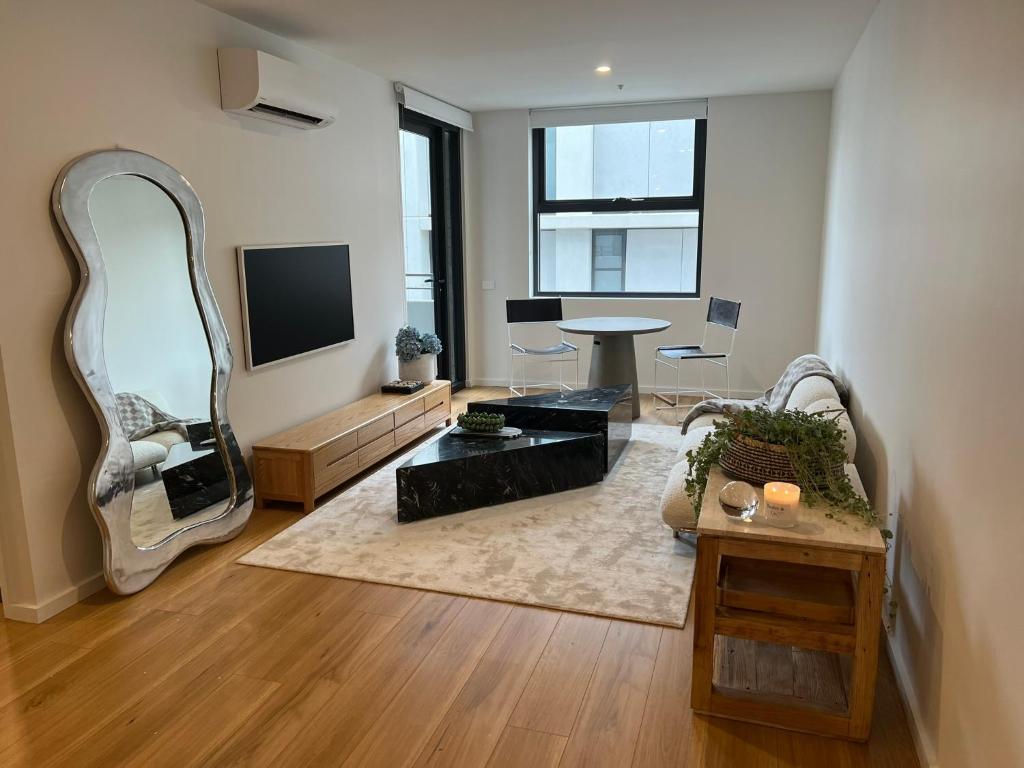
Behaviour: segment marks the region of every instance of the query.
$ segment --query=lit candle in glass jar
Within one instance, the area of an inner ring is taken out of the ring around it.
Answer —
[[[764,521],[770,525],[782,528],[792,528],[798,523],[798,511],[800,495],[800,487],[793,484],[781,482],[771,482],[764,485]]]

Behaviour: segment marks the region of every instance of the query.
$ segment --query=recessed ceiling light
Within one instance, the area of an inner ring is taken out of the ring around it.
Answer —
[[[611,72],[611,67],[607,65],[601,65],[595,68],[595,72],[602,74],[606,74]]]

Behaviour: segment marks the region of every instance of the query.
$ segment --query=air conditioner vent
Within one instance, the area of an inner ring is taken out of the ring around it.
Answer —
[[[247,110],[248,112],[261,113],[291,120],[317,127],[322,125],[329,121],[287,109],[267,104],[257,104]]]

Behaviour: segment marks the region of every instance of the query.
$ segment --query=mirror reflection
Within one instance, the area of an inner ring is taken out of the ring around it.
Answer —
[[[93,188],[89,200],[89,210],[100,245],[107,276],[107,292],[104,325],[104,358],[122,427],[131,444],[135,486],[131,512],[131,536],[136,547],[152,547],[178,530],[220,516],[228,506],[231,485],[212,429],[210,407],[213,362],[190,280],[183,220],[171,198],[160,188],[144,178],[124,175],[104,179]]]

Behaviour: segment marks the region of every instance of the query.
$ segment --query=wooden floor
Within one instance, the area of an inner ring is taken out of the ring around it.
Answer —
[[[0,622],[0,766],[264,766],[490,766],[620,768],[627,766],[749,766],[906,767],[918,764],[889,665],[881,669],[872,739],[859,745],[693,715],[688,705],[692,638],[690,627],[680,630],[415,590],[237,565],[234,559],[299,519],[296,511],[256,510],[248,528],[233,542],[189,552],[144,592],[125,599],[101,592],[42,625]],[[458,402],[502,395],[500,390],[474,390],[457,395]],[[643,422],[671,421],[671,412],[655,412],[645,403]],[[768,674],[791,673],[768,658],[755,660]]]

